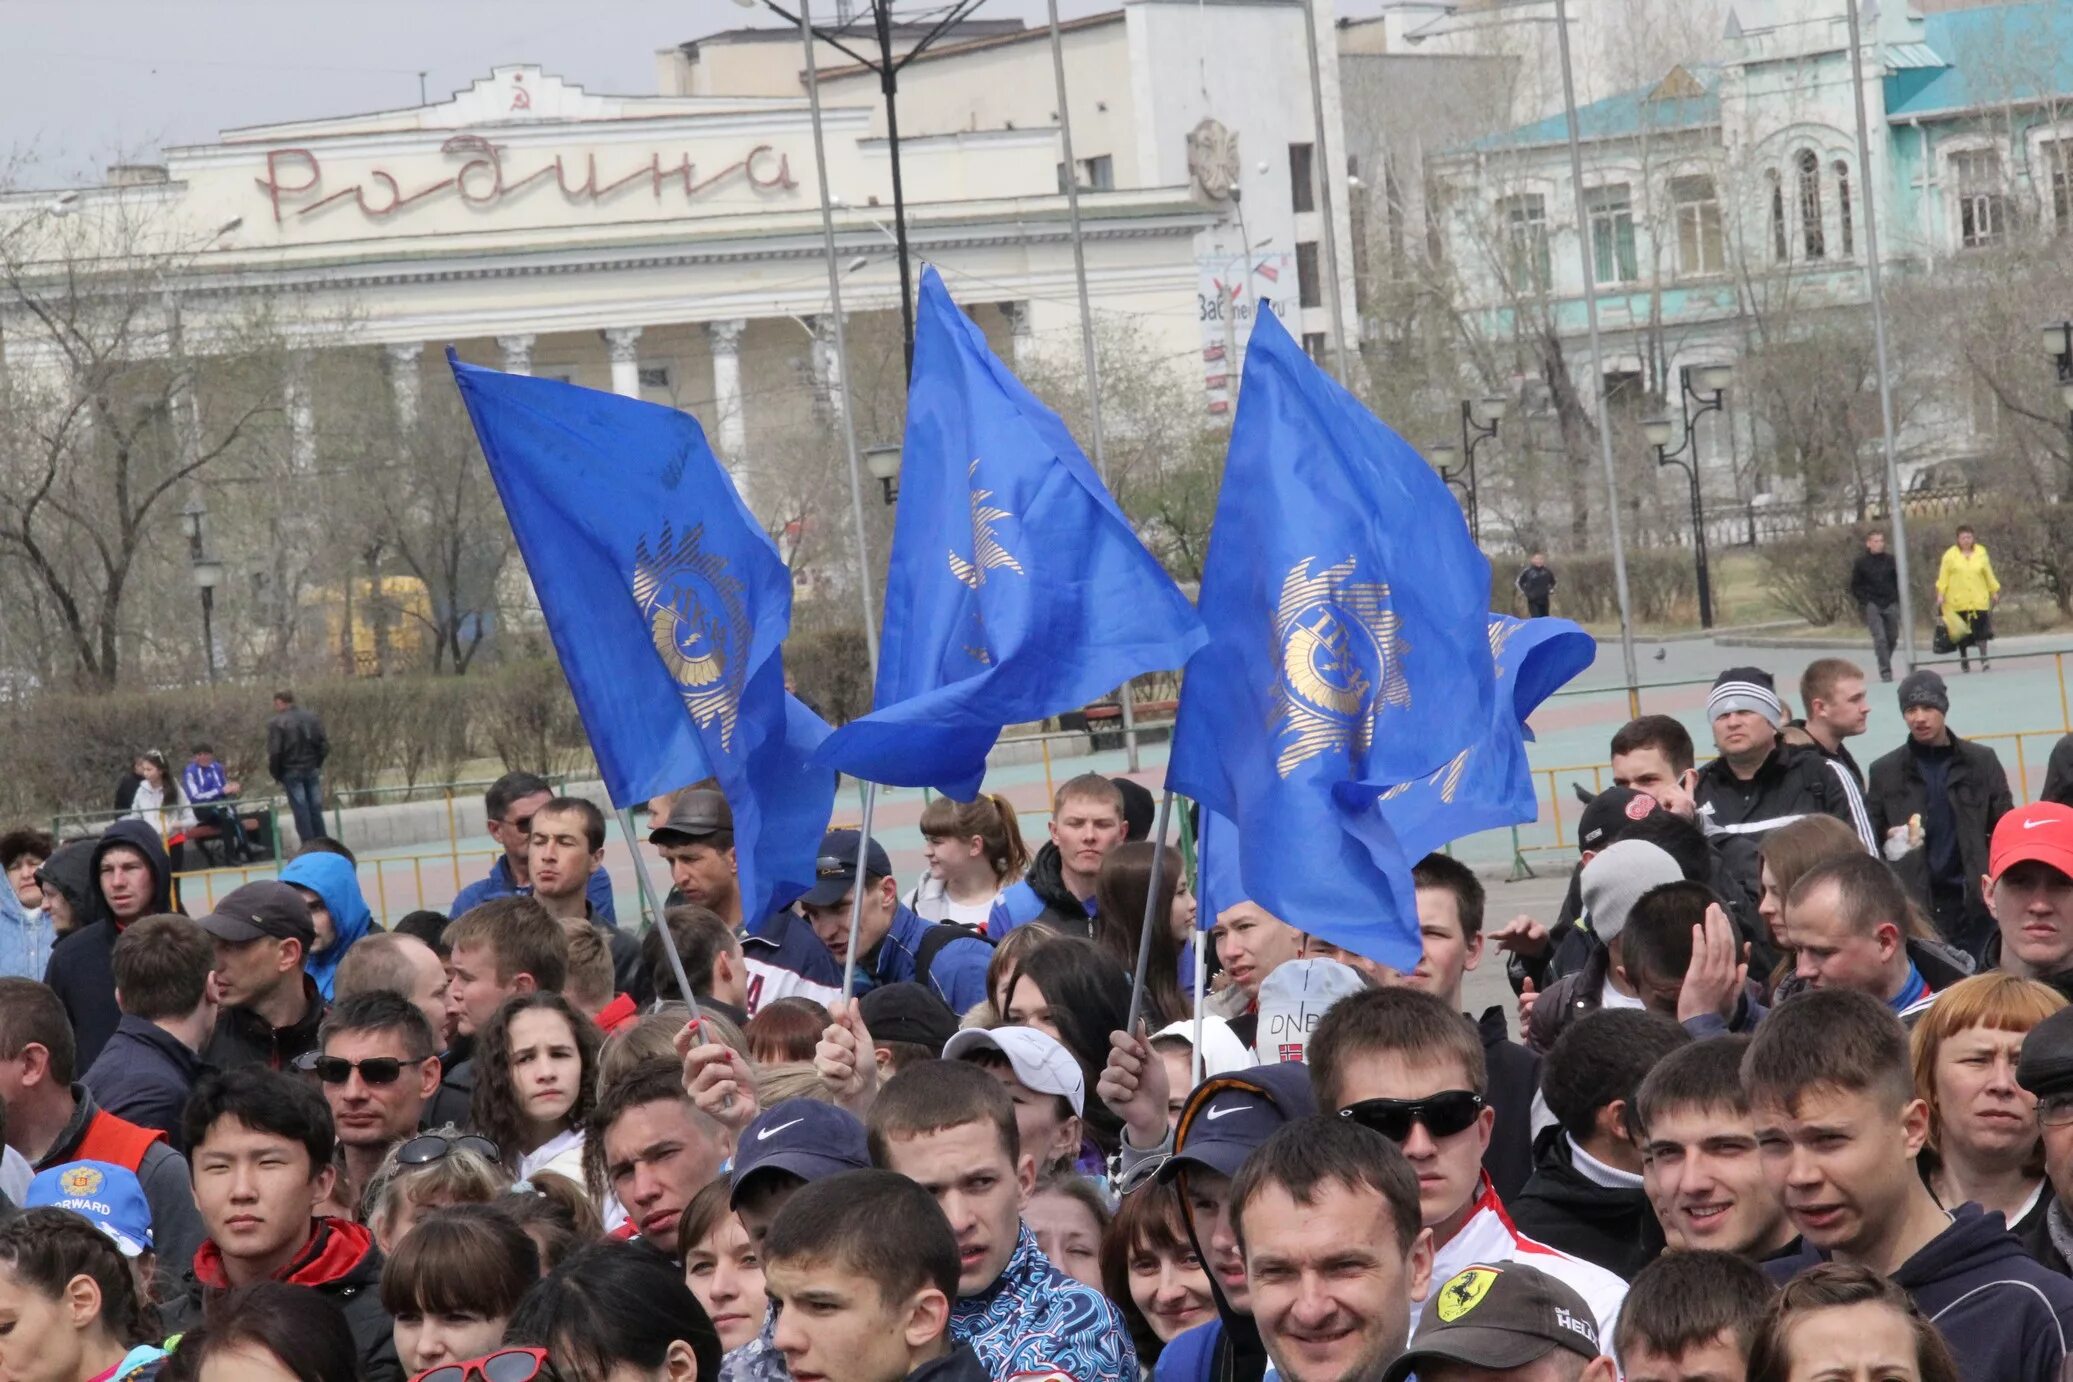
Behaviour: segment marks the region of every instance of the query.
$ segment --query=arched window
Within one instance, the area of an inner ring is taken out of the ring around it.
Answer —
[[[1805,257],[1811,260],[1824,258],[1825,254],[1825,240],[1821,210],[1820,167],[1817,156],[1810,150],[1803,150],[1797,158],[1798,178],[1798,200],[1801,234]]]
[[[1840,252],[1846,257],[1854,256],[1853,203],[1851,193],[1849,162],[1838,159],[1832,167],[1836,178],[1840,231]]]
[[[1770,214],[1773,248],[1775,261],[1782,264],[1789,260],[1789,248],[1784,198],[1781,177],[1776,169],[1771,169],[1766,171],[1770,186]]]

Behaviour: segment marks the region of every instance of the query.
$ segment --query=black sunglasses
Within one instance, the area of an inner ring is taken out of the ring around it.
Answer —
[[[494,1140],[475,1134],[467,1134],[451,1137],[438,1133],[423,1133],[402,1144],[395,1154],[398,1165],[419,1166],[441,1160],[457,1148],[472,1152],[493,1163],[501,1161],[501,1152]]]
[[[323,1083],[333,1085],[344,1084],[356,1069],[365,1083],[374,1086],[383,1086],[395,1083],[406,1066],[418,1064],[422,1061],[407,1061],[396,1058],[369,1058],[354,1062],[342,1058],[309,1054],[297,1061],[298,1067],[307,1073],[313,1073]]]
[[[1433,1138],[1444,1138],[1463,1132],[1475,1123],[1485,1105],[1484,1096],[1465,1090],[1450,1090],[1416,1100],[1374,1098],[1356,1102],[1341,1110],[1339,1116],[1351,1119],[1399,1144],[1408,1140],[1414,1125],[1422,1124]]]

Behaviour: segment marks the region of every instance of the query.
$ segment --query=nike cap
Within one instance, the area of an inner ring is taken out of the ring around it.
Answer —
[[[1024,1026],[1008,1026],[991,1029],[963,1029],[951,1037],[942,1050],[943,1059],[965,1059],[974,1051],[992,1050],[1005,1057],[1017,1081],[1029,1090],[1064,1097],[1076,1116],[1084,1114],[1085,1076],[1076,1059],[1062,1044],[1044,1032]]]
[[[2042,862],[2073,879],[2073,808],[2048,802],[2039,802],[2009,811],[2001,817],[1991,836],[1988,877],[1997,880],[2005,870],[2018,863],[2029,861]]]
[[[1515,1262],[1469,1265],[1435,1288],[1427,1300],[1409,1350],[1397,1358],[1384,1376],[1384,1382],[1403,1382],[1444,1362],[1508,1374],[1563,1348],[1590,1360],[1600,1356],[1597,1322],[1589,1306],[1572,1287],[1534,1267]]]
[[[796,1098],[785,1100],[758,1115],[738,1137],[730,1180],[730,1204],[738,1204],[746,1184],[762,1172],[785,1171],[809,1182],[851,1170],[870,1168],[865,1126],[850,1112],[816,1099]]]
[[[1305,1065],[1293,1062],[1264,1065],[1235,1076],[1207,1078],[1190,1094],[1175,1131],[1175,1153],[1159,1168],[1159,1180],[1170,1181],[1192,1166],[1234,1178],[1250,1154],[1287,1122],[1317,1112]]]

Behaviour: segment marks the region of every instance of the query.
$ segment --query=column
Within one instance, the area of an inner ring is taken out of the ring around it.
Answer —
[[[1018,374],[1033,362],[1034,340],[1029,300],[1017,300],[998,303],[1000,310],[1009,323],[1011,332],[1011,357]]]
[[[308,377],[309,359],[307,352],[291,352],[283,384],[284,403],[289,429],[289,457],[291,469],[300,473],[307,473],[315,468],[316,446],[313,397]]]
[[[643,328],[637,327],[607,327],[601,334],[606,345],[611,367],[612,388],[615,393],[625,397],[638,398],[640,389],[637,347]]]
[[[706,323],[711,349],[718,448],[731,473],[737,473],[745,446],[745,430],[739,354],[739,343],[746,324],[743,318]]]
[[[832,312],[807,316],[805,320],[813,336],[810,364],[812,384],[816,404],[826,409],[827,416],[839,422],[845,406],[842,364],[836,345],[835,333],[836,319]]]
[[[502,353],[502,368],[506,373],[530,376],[532,372],[532,352],[537,337],[533,334],[504,335],[496,337],[496,342]]]
[[[399,429],[407,433],[415,430],[418,418],[421,392],[420,361],[422,346],[419,342],[387,343],[382,346],[383,362],[390,386],[393,406]]]

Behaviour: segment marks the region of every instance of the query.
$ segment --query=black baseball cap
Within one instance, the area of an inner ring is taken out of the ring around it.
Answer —
[[[2021,1088],[2039,1097],[2073,1092],[2073,1008],[2062,1008],[2039,1023],[2024,1036],[2015,1077]]]
[[[1438,1363],[1458,1363],[1491,1371],[1521,1368],[1563,1347],[1589,1360],[1600,1356],[1598,1326],[1591,1308],[1572,1287],[1536,1268],[1517,1262],[1470,1265],[1434,1289],[1427,1301],[1409,1350],[1397,1358],[1384,1376],[1384,1382],[1401,1382]]]
[[[274,880],[264,880],[245,884],[220,898],[211,912],[198,919],[198,923],[211,937],[237,945],[265,938],[300,940],[306,951],[315,941],[315,929],[308,904],[296,887]]]
[[[1632,824],[1653,814],[1661,808],[1653,797],[1626,787],[1612,786],[1597,793],[1584,808],[1577,826],[1578,851],[1600,850],[1619,839]]]
[[[838,829],[825,834],[817,852],[814,887],[800,900],[803,905],[814,907],[832,907],[850,893],[855,883],[860,832],[854,829]],[[874,838],[865,843],[865,872],[868,878],[891,877],[892,869],[888,854]]]
[[[690,843],[717,833],[733,830],[731,811],[723,794],[717,788],[693,787],[677,792],[667,817],[658,824],[652,824],[649,841],[658,845]]]
[[[919,982],[902,982],[878,986],[866,993],[861,1000],[862,1017],[874,1040],[906,1042],[925,1047],[934,1055],[940,1056],[945,1045],[958,1030],[958,1019],[945,1002]]]
[[[854,1115],[834,1105],[815,1099],[796,1098],[785,1100],[759,1114],[738,1136],[730,1179],[730,1204],[739,1204],[746,1183],[763,1171],[785,1171],[809,1182],[851,1170],[871,1167],[865,1127]]]
[[[1239,1073],[1207,1078],[1189,1095],[1175,1128],[1175,1151],[1158,1170],[1159,1180],[1170,1181],[1192,1166],[1234,1178],[1249,1155],[1285,1124],[1317,1112],[1307,1067],[1298,1061],[1258,1066]]]

